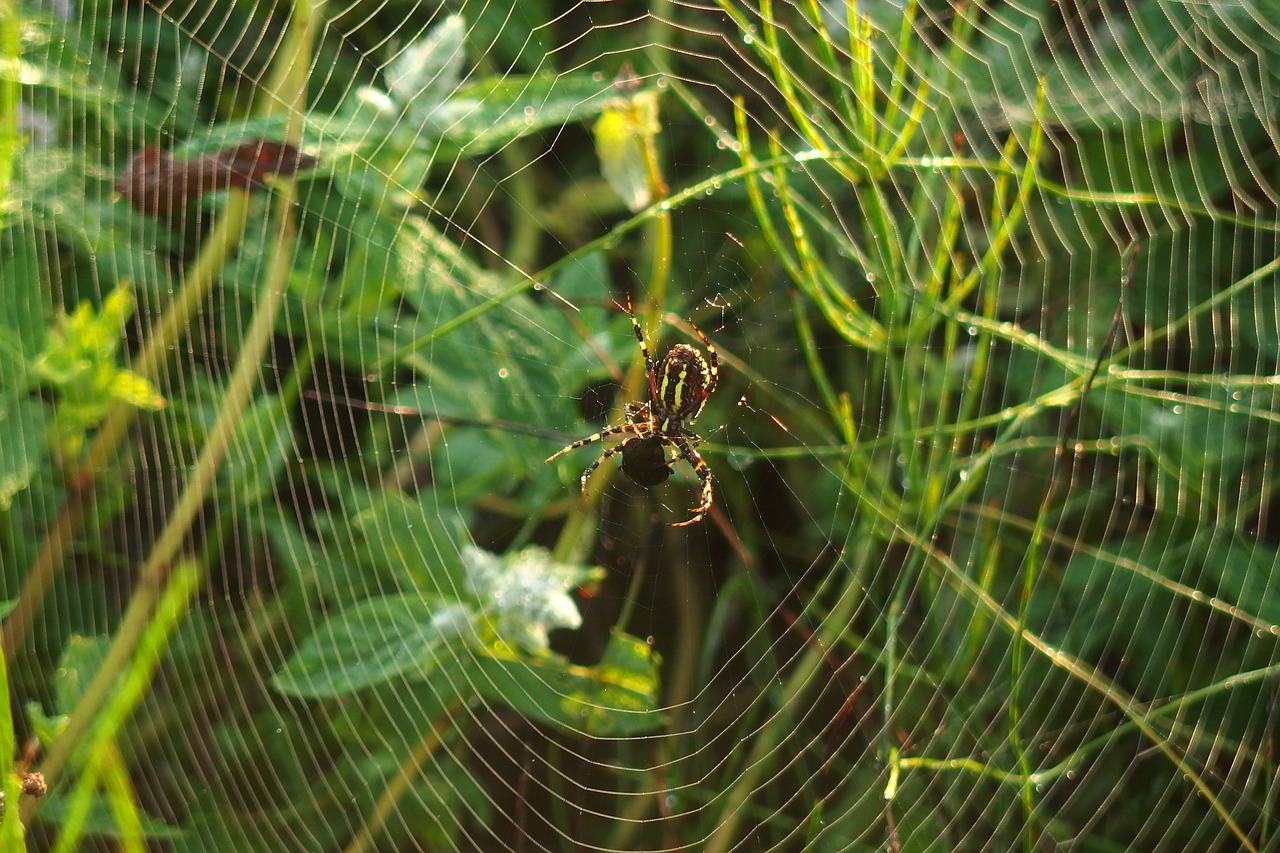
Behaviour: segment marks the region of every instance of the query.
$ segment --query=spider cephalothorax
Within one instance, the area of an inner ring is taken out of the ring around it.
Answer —
[[[706,348],[706,355],[688,344],[677,344],[655,365],[628,296],[627,309],[645,363],[649,392],[648,401],[628,404],[625,408],[625,421],[567,446],[548,458],[548,462],[574,449],[624,433],[633,433],[616,445],[605,450],[583,473],[580,484],[585,493],[588,478],[601,464],[615,454],[622,453],[622,471],[634,482],[643,486],[657,485],[668,479],[676,460],[685,459],[701,482],[701,500],[690,518],[672,526],[686,526],[700,521],[710,509],[714,497],[710,469],[695,449],[701,440],[689,427],[701,412],[707,399],[715,390],[719,376],[719,357],[716,348],[697,327],[690,323]],[[675,451],[674,457],[668,458],[667,447]]]

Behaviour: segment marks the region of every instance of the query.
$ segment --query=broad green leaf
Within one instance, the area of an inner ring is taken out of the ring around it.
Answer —
[[[70,638],[60,660],[55,683],[56,710],[62,713],[71,713],[81,698],[84,690],[100,670],[110,646],[110,638],[105,636],[89,637],[76,635]]]
[[[558,75],[547,74],[528,77],[491,77],[462,88],[435,112],[434,123],[443,130],[443,147],[436,157],[448,160],[458,156],[476,157],[493,151],[514,140],[547,128],[560,128],[598,115],[617,94],[611,82],[599,79],[596,75],[578,73]]]
[[[382,850],[439,850],[460,848],[453,840],[469,821],[485,822],[494,809],[492,792],[481,786],[472,768],[465,761],[470,751],[437,750],[414,774],[409,794],[398,803],[396,820],[388,827]],[[389,785],[393,785],[405,766],[405,757],[413,752],[434,721],[420,717],[401,728],[380,732],[377,738],[367,742],[367,747],[344,750],[342,761],[333,775],[354,794],[351,810],[358,814],[370,813]],[[402,703],[406,694],[402,689],[393,705]]]
[[[263,139],[275,141],[287,141],[294,120],[280,114],[270,114],[238,119],[219,123],[185,140],[179,145],[174,146],[171,153],[178,160],[188,160],[202,155],[214,153],[229,147],[238,145],[252,139]],[[303,147],[317,145],[321,134],[312,128],[310,122],[303,122]]]
[[[31,230],[32,224],[27,222],[0,232],[0,316],[0,388],[21,389],[25,388],[28,362],[33,361],[41,350],[49,326],[50,309],[38,253],[40,241]]]
[[[10,402],[0,398],[0,449],[0,510],[7,510],[11,505],[14,496],[30,486],[32,476],[38,471],[48,452],[48,437],[47,426],[49,417],[47,405],[40,400],[22,399]]]
[[[454,602],[464,596],[465,582],[463,566],[456,543],[457,533],[445,527],[446,512],[430,502],[440,499],[438,493],[427,489],[412,500],[390,491],[375,495],[370,506],[349,519],[350,528],[362,535],[368,561],[385,569],[390,576],[415,585],[427,595],[438,595]]]
[[[290,457],[294,442],[289,414],[281,397],[274,395],[258,399],[244,414],[238,423],[224,463],[219,472],[220,479],[229,484],[237,493],[236,501],[245,507],[270,490],[274,480]]]
[[[1213,579],[1217,587],[1217,597],[1270,624],[1280,624],[1280,556],[1274,549],[1233,532],[1215,536],[1204,555],[1204,566],[1207,576]]]
[[[427,678],[442,662],[460,654],[472,635],[472,615],[464,605],[438,600],[428,601],[411,594],[381,597],[358,604],[322,623],[301,645],[283,669],[273,677],[273,684],[281,693],[310,698],[338,697],[396,678]]]
[[[95,38],[71,22],[47,19],[26,21],[23,30],[23,82],[34,108],[58,116],[74,115],[93,116],[112,134],[139,136],[158,127],[190,127],[194,118],[187,101],[167,102],[156,95],[175,92],[161,80],[155,86],[137,87],[123,84],[119,64],[103,60],[93,45]]]
[[[600,301],[606,296],[612,293],[610,285],[612,278],[608,265],[608,257],[603,251],[592,251],[575,257],[562,267],[555,276],[554,285],[554,292],[571,303],[586,302],[591,300]]]
[[[137,374],[127,371],[119,371],[112,377],[110,391],[112,398],[119,400],[139,409],[155,411],[165,407],[166,400],[149,380]]]
[[[648,645],[639,639],[614,632],[602,661],[591,667],[572,665],[556,657],[520,658],[503,647],[492,647],[474,662],[479,672],[469,679],[486,699],[510,707],[533,720],[600,737],[616,737],[653,731],[663,726],[664,716],[658,709],[658,685],[655,662]]]
[[[109,839],[120,838],[120,832],[107,797],[96,795],[82,826],[83,835]],[[162,841],[179,842],[185,837],[181,828],[171,826],[145,813],[140,813],[143,833],[146,838]],[[53,793],[40,805],[40,820],[54,826],[60,825],[68,814],[69,798]]]

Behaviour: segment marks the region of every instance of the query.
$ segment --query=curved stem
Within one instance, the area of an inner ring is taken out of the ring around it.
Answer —
[[[296,232],[292,211],[294,200],[291,182],[281,181],[275,201],[276,232],[274,249],[259,292],[257,308],[227,387],[217,419],[179,499],[145,564],[141,567],[136,590],[102,666],[84,692],[60,737],[54,742],[41,769],[50,780],[60,772],[114,690],[118,676],[133,655],[146,630],[194,522],[202,508],[215,481],[218,470],[256,388],[262,362],[269,348],[291,269]],[[282,86],[302,87],[317,19],[312,8],[303,0],[294,9],[293,29],[281,52],[282,71],[273,78]],[[244,223],[248,197],[235,193],[227,206],[233,210],[230,218]],[[298,103],[305,89],[293,88],[290,96],[267,99],[273,105]],[[68,530],[72,536],[79,525],[55,524],[57,531]],[[6,640],[18,626],[6,625]],[[63,513],[81,503],[73,498]],[[147,350],[154,353],[158,347],[153,339]],[[60,566],[61,560],[49,563],[53,572]],[[183,303],[192,302],[184,287]],[[117,427],[122,440],[126,424]]]

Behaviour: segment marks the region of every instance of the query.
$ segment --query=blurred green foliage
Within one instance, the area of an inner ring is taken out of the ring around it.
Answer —
[[[561,9],[531,0],[499,13],[480,4],[319,7],[181,3],[0,6],[0,108],[16,81],[22,96],[0,120],[0,146],[23,131],[10,181],[0,181],[0,598],[15,602],[5,636],[15,731],[41,740],[59,773],[27,836],[38,850],[92,837],[194,850],[489,848],[518,839],[555,848],[1031,849],[1073,843],[1105,849],[1261,849],[1274,842],[1277,567],[1275,519],[1277,136],[1260,110],[1277,46],[1260,10],[1148,4],[1121,11],[1044,2],[988,8],[939,3],[676,6],[648,19],[627,2]],[[648,391],[621,298],[630,293],[658,357],[696,321],[724,355],[724,384],[697,423],[717,488],[714,514],[682,535],[670,531],[697,484],[683,463],[670,483],[645,492],[603,467],[583,500],[576,482],[591,453],[549,466],[542,459]],[[210,192],[164,222],[141,215],[112,191],[129,155],[148,144],[196,157],[256,138],[293,141],[320,166],[247,195]],[[263,339],[255,326],[280,268],[280,309]],[[176,539],[182,572],[146,569]],[[206,480],[200,462],[221,441],[226,452]],[[255,371],[247,398],[233,379],[244,364]]]

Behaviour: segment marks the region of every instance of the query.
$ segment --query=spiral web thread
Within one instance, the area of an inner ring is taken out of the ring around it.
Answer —
[[[21,145],[3,203],[4,328],[14,345],[4,407],[15,439],[0,456],[7,508],[0,567],[14,610],[4,629],[16,728],[54,788],[39,806],[23,800],[32,849],[116,834],[179,850],[682,850],[1033,849],[1074,843],[1141,849],[1264,849],[1275,843],[1278,580],[1273,493],[1278,361],[1275,28],[1260,6],[881,3],[579,4],[563,12],[532,2],[498,5],[22,4],[3,15]],[[580,500],[576,480],[592,451],[541,461],[648,394],[623,300],[631,293],[655,358],[703,329],[722,355],[721,386],[693,427],[717,488],[709,518],[680,530],[698,483],[683,461],[668,482],[642,490],[606,462]],[[255,138],[291,143],[318,162],[297,176],[267,176],[252,193],[194,192],[169,216],[139,214],[115,185],[136,153],[154,145],[184,165]],[[106,414],[85,416],[56,370],[58,315],[86,301],[98,318],[121,285],[138,307],[119,312],[118,385]]]

